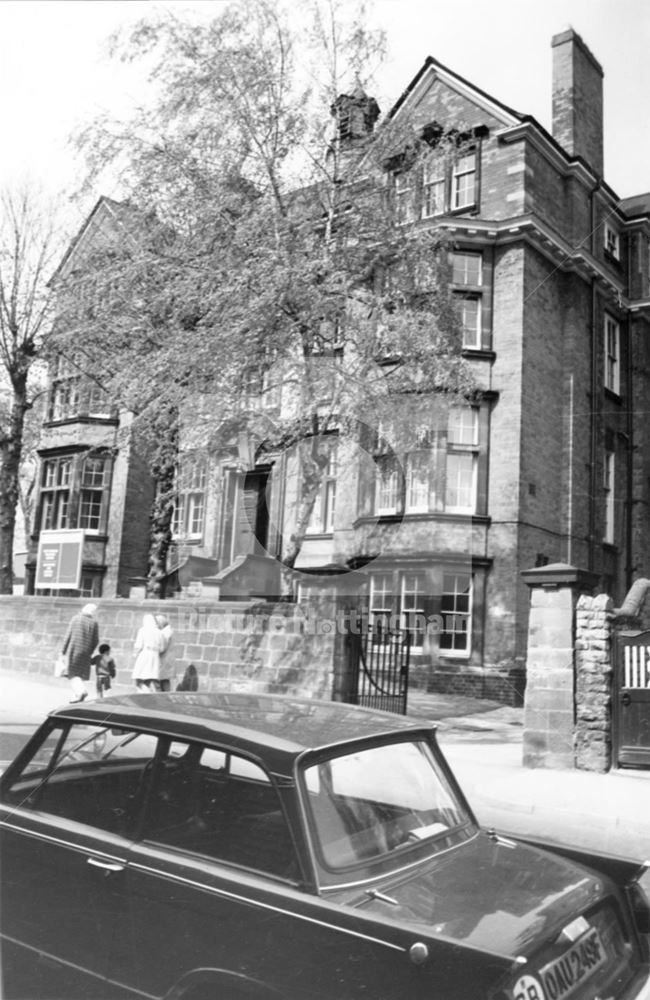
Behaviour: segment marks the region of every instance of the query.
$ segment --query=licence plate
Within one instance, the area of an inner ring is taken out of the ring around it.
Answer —
[[[607,955],[597,929],[593,927],[559,958],[549,963],[540,970],[539,977],[543,985],[547,1000],[563,1000],[567,997],[596,970],[606,963]]]

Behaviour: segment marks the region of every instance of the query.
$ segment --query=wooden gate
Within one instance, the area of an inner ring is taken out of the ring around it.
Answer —
[[[613,727],[613,752],[615,765],[625,767],[650,768],[650,631],[637,632],[617,632],[614,644]]]
[[[374,634],[366,615],[359,617],[359,628],[352,634],[350,648],[351,658],[350,662],[351,678],[349,699],[351,703],[406,715],[407,707],[410,648],[410,633],[405,630],[383,630]]]

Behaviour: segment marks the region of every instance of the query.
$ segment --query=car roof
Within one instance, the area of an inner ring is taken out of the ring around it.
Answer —
[[[433,723],[342,703],[275,695],[260,695],[236,692],[196,693],[129,694],[60,708],[50,713],[51,717],[128,727],[132,726],[180,738],[200,739],[227,743],[231,747],[263,759],[273,772],[290,775],[295,758],[306,751],[317,751],[370,738],[398,736],[403,733],[430,732],[436,728]]]

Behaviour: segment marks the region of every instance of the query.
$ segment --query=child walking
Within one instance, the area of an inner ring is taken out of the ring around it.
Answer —
[[[93,656],[91,661],[95,668],[96,674],[96,686],[98,697],[102,698],[104,695],[104,691],[108,691],[111,687],[111,679],[116,677],[116,666],[111,654],[110,644],[103,643],[99,645],[97,654]]]

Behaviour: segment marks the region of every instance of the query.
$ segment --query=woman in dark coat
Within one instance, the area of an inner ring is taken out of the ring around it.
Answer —
[[[62,653],[68,657],[67,675],[70,680],[74,696],[70,701],[77,702],[84,701],[88,694],[85,683],[90,678],[91,659],[95,649],[99,643],[98,625],[95,617],[97,610],[97,604],[87,604],[71,620],[62,647]]]

